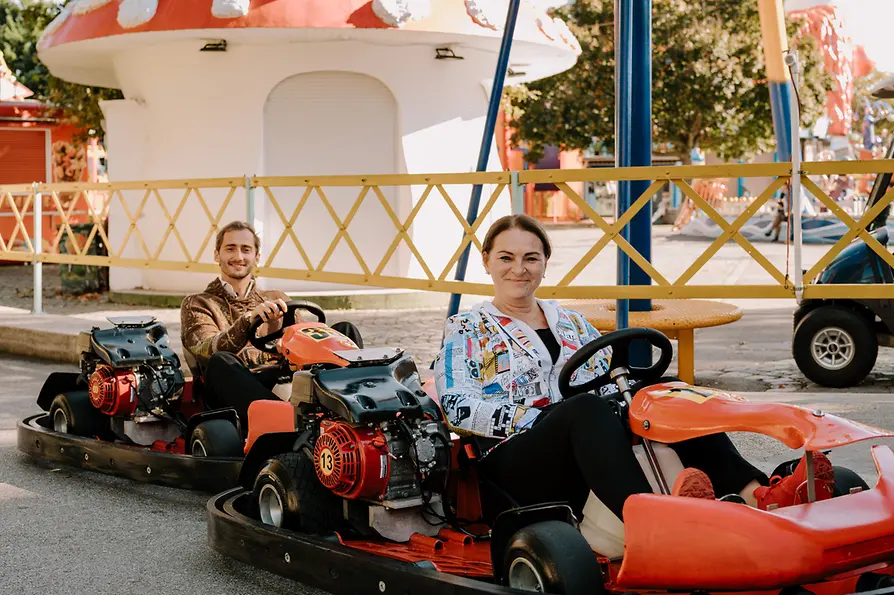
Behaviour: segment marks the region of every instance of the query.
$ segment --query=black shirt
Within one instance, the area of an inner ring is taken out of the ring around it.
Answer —
[[[551,357],[553,365],[557,362],[560,354],[560,346],[550,328],[543,329],[537,329],[536,332],[545,345]]]

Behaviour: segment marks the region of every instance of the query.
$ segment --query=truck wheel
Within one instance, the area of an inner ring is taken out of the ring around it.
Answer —
[[[240,433],[231,421],[224,419],[212,419],[198,424],[191,434],[189,442],[189,453],[196,457],[233,457],[238,458],[244,456],[244,444]]]
[[[256,477],[252,497],[252,502],[259,519],[265,524],[315,534],[322,534],[341,529],[344,524],[341,499],[320,483],[310,457],[303,451],[281,454],[267,461]]]
[[[49,410],[49,416],[52,427],[56,432],[88,437],[97,437],[101,439],[110,439],[110,418],[95,408],[90,401],[88,390],[82,391],[73,391],[57,395],[54,399]]]
[[[524,527],[515,533],[509,542],[504,559],[502,583],[507,586],[524,591],[571,595],[598,595],[604,592],[603,576],[595,554],[581,533],[569,524],[559,521],[543,521]]]
[[[838,307],[827,306],[815,309],[806,315],[795,329],[793,340],[793,356],[801,372],[810,380],[822,386],[840,388],[854,386],[865,378],[874,367],[878,352],[878,343],[871,323],[854,311]]]

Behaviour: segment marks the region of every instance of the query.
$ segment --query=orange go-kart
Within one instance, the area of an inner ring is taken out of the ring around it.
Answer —
[[[682,465],[668,444],[708,434],[733,431],[763,434],[809,453],[894,434],[832,415],[785,404],[753,403],[727,393],[677,382],[657,383],[673,358],[671,342],[652,329],[628,329],[607,334],[584,346],[565,364],[559,381],[563,394],[576,394],[613,381],[620,391],[611,398],[633,434],[635,451],[656,493],[632,495],[625,504],[623,525],[592,493],[579,519],[565,502],[487,511],[481,499],[492,487],[479,475],[474,441],[450,434],[430,384],[422,388],[414,361],[397,349],[358,349],[345,337],[320,323],[301,323],[256,345],[278,350],[296,367],[290,402],[255,402],[249,410],[249,448],[238,486],[208,501],[210,545],[223,554],[335,593],[505,593],[517,590],[552,593],[711,592],[836,595],[892,587],[890,563],[894,558],[894,453],[885,445],[871,447],[880,478],[872,490],[855,473],[837,467],[836,497],[816,502],[813,478],[809,475],[799,504],[765,512],[737,502],[674,497],[668,491]],[[610,372],[584,385],[571,387],[575,370],[600,351],[612,347]],[[628,365],[628,348],[633,340],[645,340],[661,350],[659,361],[645,369]]]

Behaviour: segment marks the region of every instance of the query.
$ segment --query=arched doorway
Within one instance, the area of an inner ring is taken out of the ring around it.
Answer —
[[[270,176],[298,176],[392,174],[398,171],[398,145],[397,104],[390,90],[375,78],[352,72],[315,72],[292,76],[278,84],[269,95],[264,108],[264,174]],[[369,191],[347,230],[369,268],[375,269],[394,237],[395,228],[374,192]],[[313,267],[317,268],[338,231],[321,197],[314,191],[307,200],[294,226],[295,232]],[[272,205],[266,204],[258,211],[263,224],[263,264],[276,267],[305,269],[304,260],[289,237],[270,263],[267,258],[285,226]],[[336,214],[344,221],[360,193],[360,187],[330,187],[322,189]],[[342,238],[325,265],[325,271],[361,273],[362,269],[346,241]],[[287,219],[291,217],[306,189],[281,187],[271,189]],[[277,287],[294,290],[320,290],[344,287],[302,282],[277,283]],[[398,274],[402,254],[395,254],[382,274]],[[398,213],[396,188],[381,188],[384,196]],[[260,192],[255,199],[259,205],[270,201]]]

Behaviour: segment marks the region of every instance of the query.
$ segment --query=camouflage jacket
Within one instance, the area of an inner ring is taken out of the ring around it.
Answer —
[[[251,311],[265,300],[282,299],[288,303],[289,298],[280,291],[258,291],[253,281],[245,298],[237,298],[232,289],[224,285],[218,277],[207,286],[204,292],[187,296],[181,306],[181,331],[183,347],[191,353],[199,364],[205,366],[213,353],[220,351],[234,353],[250,367],[256,366],[279,358],[255,348],[248,343],[248,330],[251,322],[250,317]]]

